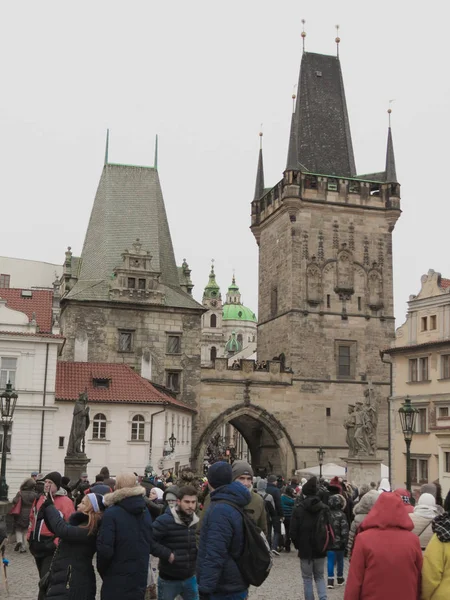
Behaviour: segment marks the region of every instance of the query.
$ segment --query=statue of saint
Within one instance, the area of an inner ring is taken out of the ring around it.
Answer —
[[[83,455],[84,453],[82,449],[82,442],[86,431],[90,423],[89,414],[89,407],[87,406],[88,398],[87,393],[85,392],[80,394],[78,399],[75,404],[73,412],[73,417],[67,452],[67,456]]]
[[[354,438],[355,444],[355,456],[366,456],[370,454],[369,449],[368,434],[369,426],[366,413],[363,409],[363,402],[356,402],[355,419],[355,434]]]
[[[349,448],[349,457],[353,457],[356,453],[355,436],[355,426],[356,422],[355,409],[355,405],[348,405],[348,414],[344,421],[344,426],[347,431],[346,438],[346,442]]]
[[[369,382],[369,387],[364,393],[365,399],[365,403],[363,407],[363,412],[365,413],[367,426],[367,437],[370,455],[375,455],[377,450],[377,435],[378,415],[378,411],[371,382]]]

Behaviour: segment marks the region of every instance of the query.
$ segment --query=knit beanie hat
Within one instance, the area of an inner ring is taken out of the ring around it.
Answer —
[[[61,484],[66,486],[68,486],[70,482],[70,478],[68,477],[63,476],[61,479]]]
[[[276,475],[269,475],[268,479],[267,477],[267,482],[272,484],[277,482],[277,478]]]
[[[257,484],[257,491],[266,491],[267,485],[267,481],[264,479],[260,479]]]
[[[51,480],[56,486],[59,491],[62,482],[62,478],[60,473],[55,471],[56,472],[51,472],[46,475],[45,474],[44,480]]]
[[[163,500],[165,501],[178,499],[179,487],[176,485],[172,485],[166,489],[163,496]]]
[[[232,468],[230,464],[224,461],[219,461],[210,466],[207,473],[207,478],[210,485],[214,490],[224,485],[230,484],[232,481]]]
[[[89,499],[94,510],[94,512],[103,512],[106,508],[103,501],[103,495],[91,492],[92,493],[87,494],[88,499]]]
[[[243,475],[248,475],[252,477],[254,476],[252,468],[249,463],[243,460],[237,460],[233,462],[232,469],[232,477],[234,481],[239,477]]]
[[[313,476],[302,486],[302,494],[305,496],[311,496],[316,495],[318,490],[317,481],[317,477]]]

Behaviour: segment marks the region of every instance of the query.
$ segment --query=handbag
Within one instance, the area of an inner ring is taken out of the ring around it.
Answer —
[[[286,531],[284,523],[285,522],[281,522],[281,534],[282,536],[286,535]]]
[[[11,515],[20,515],[22,507],[22,498],[19,494],[19,498],[18,501],[11,509],[9,513]]]

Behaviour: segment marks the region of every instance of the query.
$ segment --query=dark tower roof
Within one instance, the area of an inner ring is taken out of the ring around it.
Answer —
[[[166,296],[166,305],[174,306],[198,308],[199,304],[181,289],[159,177],[156,168],[113,164],[109,163],[104,166],[95,198],[81,256],[81,265],[77,274],[78,281],[66,297],[81,300],[107,300],[109,296],[109,285],[115,268],[123,264],[122,255],[127,248],[131,248],[134,241],[139,238],[143,251],[150,251],[152,270],[161,273],[160,280]]]
[[[329,175],[353,177],[356,173],[349,122],[340,62],[337,57],[305,52],[302,57],[295,117],[292,121],[296,131],[298,154],[298,162],[311,172]]]
[[[398,183],[397,179],[395,162],[395,158],[393,144],[391,128],[390,126],[388,129],[387,151],[386,156],[386,166],[385,170],[386,174],[386,179],[384,180],[388,183]]]
[[[264,192],[264,176],[263,161],[263,157],[262,148],[260,148],[259,153],[257,172],[255,190],[254,200],[259,200],[263,196]]]

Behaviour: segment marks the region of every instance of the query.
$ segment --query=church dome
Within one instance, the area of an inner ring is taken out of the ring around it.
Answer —
[[[223,320],[249,321],[257,323],[256,314],[249,308],[244,306],[241,304],[225,304],[223,307]]]
[[[255,314],[252,310],[241,303],[241,294],[235,280],[235,276],[233,276],[232,283],[229,287],[227,293],[226,302],[223,306],[223,321],[244,321],[256,323],[257,319]]]
[[[233,331],[231,336],[227,343],[226,342],[225,350],[227,353],[234,354],[241,351],[242,349],[242,344],[236,337],[236,333]]]

